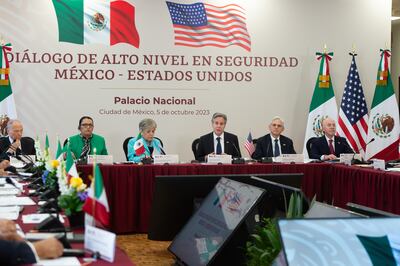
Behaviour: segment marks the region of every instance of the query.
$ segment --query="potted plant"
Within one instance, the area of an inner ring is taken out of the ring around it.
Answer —
[[[254,233],[251,235],[251,239],[246,243],[246,247],[247,265],[252,266],[272,265],[273,262],[281,251],[282,247],[276,220],[275,218],[262,218],[260,225],[256,226]],[[290,199],[288,208],[286,211],[286,218],[303,218],[303,200],[301,195],[297,193],[293,193]]]
[[[68,217],[71,227],[78,227],[83,226],[84,218],[84,214],[82,210],[85,201],[88,196],[87,186],[83,182],[79,176],[70,178],[66,188],[61,194],[58,198],[58,204],[60,208],[64,210],[65,215]]]

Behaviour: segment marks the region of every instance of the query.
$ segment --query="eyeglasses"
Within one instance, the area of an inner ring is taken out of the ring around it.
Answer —
[[[279,128],[283,126],[279,124],[278,124],[272,124],[273,127],[278,127]]]
[[[93,124],[81,124],[82,127],[90,127],[90,128],[94,126]]]

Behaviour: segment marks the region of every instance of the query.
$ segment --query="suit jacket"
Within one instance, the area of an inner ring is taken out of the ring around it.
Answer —
[[[271,138],[270,134],[268,134],[258,139],[257,140],[256,149],[254,153],[252,154],[252,158],[255,159],[259,160],[263,157],[273,157],[273,150]],[[296,154],[296,151],[294,150],[293,141],[289,138],[282,135],[279,138],[280,141],[281,151],[282,154]]]
[[[36,151],[34,145],[34,141],[32,138],[28,137],[23,137],[20,139],[22,151],[18,148],[16,152],[17,156],[22,154],[27,155],[36,155]],[[1,151],[0,160],[8,159],[6,160],[10,159],[8,154],[6,153],[9,148],[11,144],[8,136],[6,136],[0,138],[0,153]]]
[[[322,155],[329,155],[330,151],[328,143],[326,140],[325,135],[321,137],[317,138],[312,142],[310,158],[313,159],[320,159]],[[354,152],[347,142],[346,138],[342,137],[335,136],[334,138],[334,142],[335,156],[339,157],[341,153],[354,153]]]
[[[108,153],[105,142],[105,139],[101,136],[92,133],[92,137],[90,141],[90,153],[88,154],[92,155],[94,150],[95,147],[96,149],[96,154],[99,155],[108,155]],[[77,160],[80,157],[82,150],[84,146],[84,140],[80,134],[76,134],[78,135],[71,136],[69,139],[69,143],[71,151],[74,155]]]
[[[1,265],[10,265],[31,264],[36,263],[36,259],[34,254],[30,246],[26,243],[22,241],[11,241],[0,239],[0,259]]]
[[[211,153],[215,152],[214,149],[214,143],[213,132],[210,133],[200,137],[198,148],[196,152],[196,154],[195,159],[199,161],[205,161],[206,156]],[[241,152],[240,154],[238,139],[236,135],[226,132],[224,132],[224,150],[225,154],[228,154],[235,158],[240,158],[241,156]]]

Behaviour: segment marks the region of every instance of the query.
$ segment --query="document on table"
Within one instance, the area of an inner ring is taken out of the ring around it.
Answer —
[[[79,266],[81,265],[79,261],[76,257],[62,257],[60,258],[48,260],[41,260],[37,263],[33,265],[37,266],[76,266],[74,265]]]
[[[15,195],[17,195],[21,193],[21,190],[19,190],[13,187],[0,187],[0,196]]]
[[[18,205],[16,206],[31,205],[36,205],[36,203],[29,197],[23,197],[7,196],[3,196],[5,197],[0,197],[0,206],[13,206]]]
[[[50,214],[48,213],[44,213],[42,214],[32,214],[24,215],[22,216],[22,220],[24,224],[37,224],[41,222],[50,216]],[[64,220],[62,216],[60,215],[59,214],[59,219],[61,223],[64,223]],[[52,216],[56,217],[56,215],[52,214]]]
[[[0,207],[0,219],[17,220],[19,215],[20,209],[20,207],[18,206],[9,206],[5,207]]]

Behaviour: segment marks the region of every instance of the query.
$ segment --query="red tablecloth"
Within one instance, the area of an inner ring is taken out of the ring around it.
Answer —
[[[362,168],[355,166],[346,166],[339,164],[318,163],[306,164],[280,164],[214,165],[193,164],[171,165],[102,165],[101,168],[111,213],[111,230],[118,233],[147,232],[154,188],[155,175],[194,175],[217,174],[256,174],[279,173],[304,173],[302,188],[303,192],[311,199],[316,196],[318,201],[328,202],[340,207],[344,207],[348,201],[395,213],[400,214],[400,174]],[[92,165],[82,165],[77,168],[87,183],[87,177],[92,174]]]
[[[192,164],[183,164],[179,165],[102,165],[101,169],[109,203],[111,215],[111,230],[117,233],[147,232],[154,188],[155,175],[195,175],[218,174],[254,174],[277,173],[305,173],[303,184],[305,194],[311,198],[316,194],[319,200],[324,200],[330,196],[330,186],[326,186],[326,179],[330,179],[327,175],[327,169],[331,166],[328,164],[256,164],[234,165],[214,165]],[[87,183],[87,177],[92,174],[92,166],[88,165],[82,165],[77,168]]]

